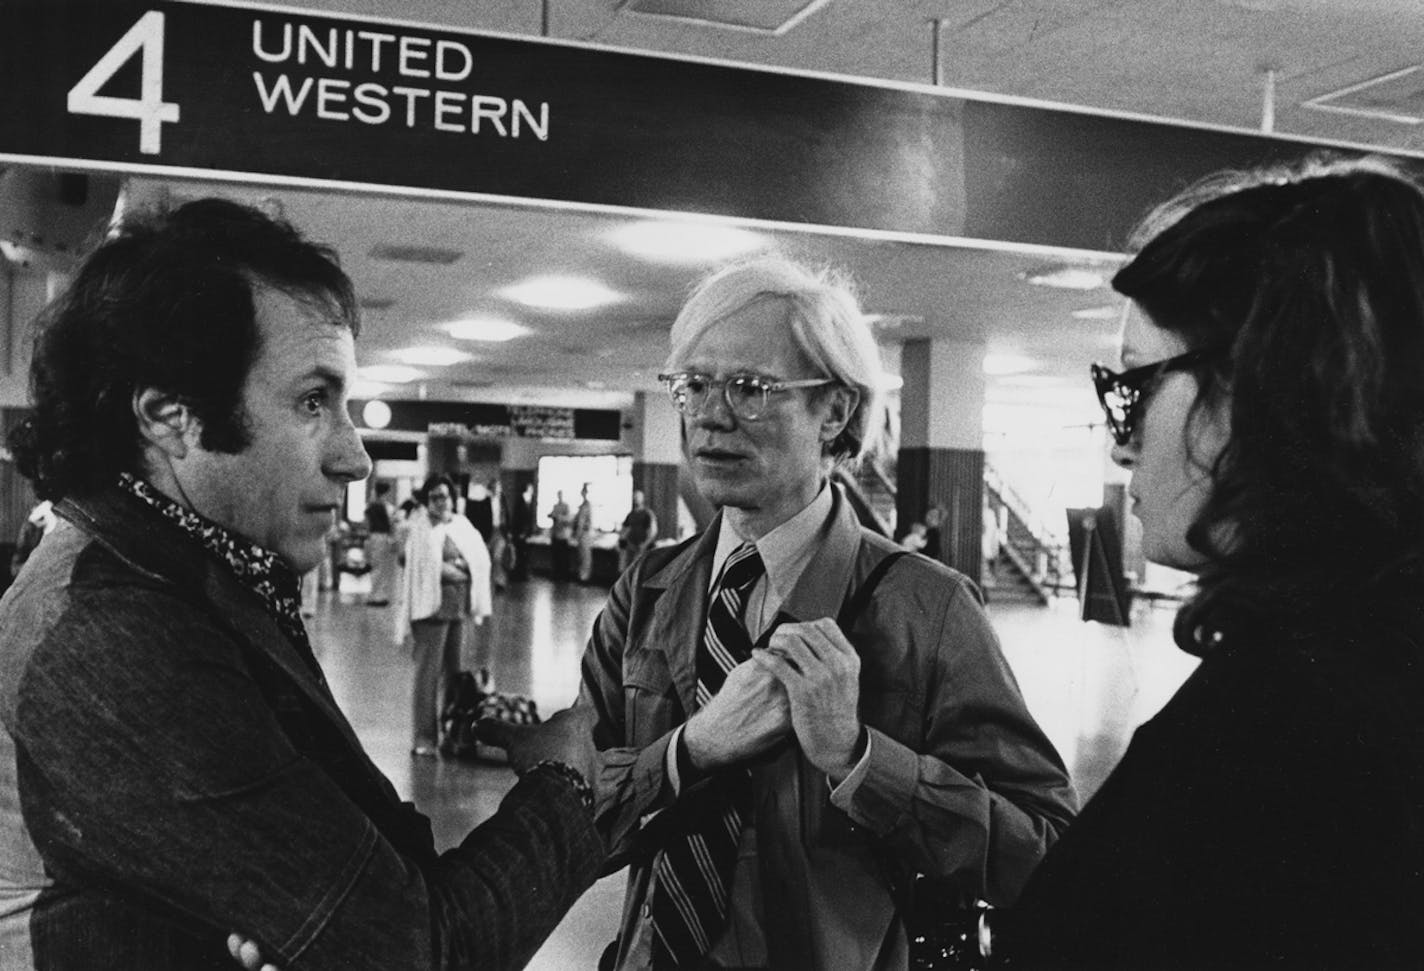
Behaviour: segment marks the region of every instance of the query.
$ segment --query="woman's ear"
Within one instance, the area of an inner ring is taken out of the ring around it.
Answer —
[[[830,406],[821,427],[821,440],[825,443],[834,442],[846,428],[860,403],[860,391],[855,388],[839,386],[833,388],[828,398]]]
[[[171,458],[183,458],[195,440],[199,430],[198,423],[187,406],[168,393],[155,388],[143,388],[135,391],[132,405],[139,433],[150,446],[158,449]]]

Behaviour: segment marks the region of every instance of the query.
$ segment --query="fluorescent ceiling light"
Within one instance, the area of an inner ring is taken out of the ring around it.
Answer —
[[[350,397],[356,399],[369,399],[379,397],[387,394],[394,390],[393,384],[358,378],[352,385],[350,389]]]
[[[1097,289],[1103,286],[1105,281],[1103,274],[1097,270],[1080,267],[1066,266],[1051,266],[1021,273],[1020,278],[1033,285],[1084,291]]]
[[[370,365],[359,369],[360,378],[369,382],[376,382],[384,384],[402,384],[409,383],[426,378],[425,374],[415,368],[398,365]]]
[[[1016,374],[1032,370],[1036,367],[1036,362],[1032,359],[1013,354],[995,353],[990,353],[985,355],[983,363],[983,371],[986,375],[999,376]]]
[[[734,227],[709,223],[650,220],[626,225],[610,232],[607,237],[624,252],[655,262],[690,265],[719,262],[751,253],[766,246],[768,242],[758,234]]]
[[[491,317],[476,317],[456,321],[446,325],[445,329],[451,336],[461,340],[492,342],[505,342],[531,333],[530,328],[506,319]]]
[[[392,351],[392,356],[406,364],[422,366],[447,366],[465,362],[471,360],[473,356],[465,352],[450,348],[438,346],[415,346]]]
[[[1084,320],[1113,320],[1118,318],[1122,311],[1120,306],[1111,305],[1102,306],[1075,310],[1070,313],[1073,318]]]
[[[532,307],[557,310],[584,310],[620,301],[622,296],[598,281],[586,278],[569,276],[545,276],[532,278],[499,291],[503,296]]]

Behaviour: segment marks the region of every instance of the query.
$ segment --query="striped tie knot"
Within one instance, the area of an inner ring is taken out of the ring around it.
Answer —
[[[725,562],[720,580],[717,586],[720,591],[735,591],[741,595],[765,573],[764,563],[754,543],[743,543],[735,549]]]

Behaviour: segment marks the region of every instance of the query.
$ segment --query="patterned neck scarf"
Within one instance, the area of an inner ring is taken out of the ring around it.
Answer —
[[[220,525],[173,501],[146,482],[126,473],[120,473],[119,487],[136,498],[171,522],[200,547],[226,565],[242,585],[253,593],[325,687],[325,679],[313,653],[305,626],[300,615],[299,579],[276,554],[241,538]]]

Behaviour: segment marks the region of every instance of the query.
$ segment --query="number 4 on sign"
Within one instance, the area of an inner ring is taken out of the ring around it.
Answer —
[[[179,121],[179,104],[162,101],[164,26],[164,13],[151,11],[142,16],[129,30],[80,80],[68,93],[67,108],[70,113],[137,120],[140,124],[140,151],[145,154],[160,154],[161,123]],[[141,71],[141,95],[138,99],[104,96],[97,93],[140,50],[142,54]]]

